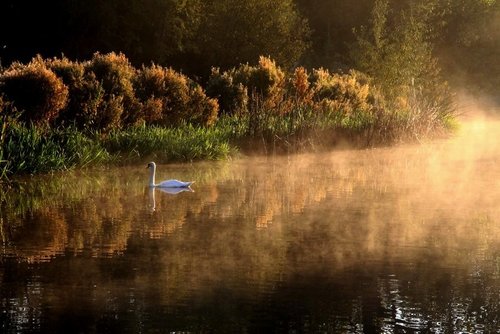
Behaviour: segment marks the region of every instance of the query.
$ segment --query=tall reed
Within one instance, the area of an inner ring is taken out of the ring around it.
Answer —
[[[224,159],[230,156],[236,150],[228,142],[228,134],[226,129],[217,126],[209,127],[194,126],[190,124],[184,124],[174,128],[165,128],[157,126],[142,126],[111,132],[104,140],[103,145],[109,153],[117,155],[120,161],[125,162],[143,160],[147,158],[155,159],[161,162],[185,162],[201,160],[217,160]]]
[[[111,157],[104,149],[97,140],[93,140],[85,136],[74,128],[67,128],[48,131],[33,125],[28,126],[24,126],[17,124],[12,124],[6,131],[3,145],[2,146],[2,154],[4,174],[9,175],[20,173],[33,173],[46,172],[56,170],[62,170],[77,167],[83,167],[89,164],[106,161]]]

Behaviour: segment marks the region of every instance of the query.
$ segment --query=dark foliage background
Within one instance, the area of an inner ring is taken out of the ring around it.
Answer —
[[[358,39],[354,31],[373,25],[373,5],[379,0],[284,0],[280,1],[266,0],[182,0],[53,0],[49,1],[3,0],[0,4],[0,62],[5,67],[14,61],[27,62],[38,53],[44,58],[63,55],[76,60],[90,59],[95,52],[124,52],[135,67],[153,62],[171,67],[188,75],[205,79],[209,76],[212,66],[227,69],[246,62],[255,63],[260,55],[270,56],[287,69],[302,64],[309,68],[324,67],[331,70],[354,68],[359,61],[353,58],[352,47]],[[387,15],[387,30],[397,31],[402,11],[426,24],[425,38],[444,72],[444,77],[457,86],[464,87],[470,91],[497,96],[497,88],[500,84],[500,3],[496,0],[434,0],[402,1],[390,0]]]

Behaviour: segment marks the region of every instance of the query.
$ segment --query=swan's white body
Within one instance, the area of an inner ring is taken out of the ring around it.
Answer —
[[[174,179],[168,180],[163,181],[157,184],[155,182],[156,164],[153,162],[149,162],[151,163],[148,163],[147,167],[150,171],[149,183],[149,187],[164,188],[187,188],[191,186],[194,182],[185,182]]]

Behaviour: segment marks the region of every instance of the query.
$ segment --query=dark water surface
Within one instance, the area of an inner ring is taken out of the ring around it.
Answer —
[[[0,233],[2,239],[0,261],[0,333],[46,333],[161,333],[165,332],[290,333],[310,332],[345,333],[500,333],[500,145],[496,142],[500,128],[498,122],[470,122],[458,138],[417,146],[265,158],[252,158],[227,162],[171,166],[159,165],[157,179],[176,178],[196,181],[193,191],[175,195],[146,189],[147,171],[143,166],[65,173],[21,180],[20,186],[0,190]]]

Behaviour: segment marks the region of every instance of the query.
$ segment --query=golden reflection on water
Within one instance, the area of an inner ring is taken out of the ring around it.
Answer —
[[[94,285],[90,292],[96,312],[106,312],[99,305],[111,305],[107,297],[128,294],[131,299],[141,299],[136,294],[150,295],[156,304],[173,307],[196,299],[200,303],[214,296],[220,288],[237,291],[241,299],[259,301],[274,287],[309,276],[331,277],[350,270],[363,272],[403,264],[407,267],[395,276],[381,276],[373,282],[380,294],[381,305],[395,313],[374,320],[378,328],[390,333],[399,322],[410,328],[422,326],[440,328],[438,319],[431,324],[419,307],[418,292],[429,290],[425,298],[431,298],[442,275],[435,272],[454,268],[467,276],[494,280],[488,287],[497,289],[500,276],[500,172],[499,168],[500,152],[495,133],[500,127],[499,122],[470,122],[456,138],[414,146],[265,158],[254,158],[225,162],[184,165],[159,166],[158,177],[196,180],[193,192],[170,194],[146,188],[147,174],[142,166],[67,173],[20,180],[19,186],[1,191],[2,264],[12,258],[21,263],[53,263],[54,271],[64,270],[66,284],[74,287]],[[54,293],[61,309],[71,304],[62,293]],[[356,314],[362,306],[354,294],[348,305]],[[458,293],[449,297],[460,306],[469,302]],[[493,304],[500,300],[493,292],[485,293],[486,301]],[[357,323],[352,330],[364,320],[351,313],[349,322]],[[417,291],[402,284],[407,281],[417,282]],[[101,267],[104,259],[112,260],[109,271]],[[356,282],[342,282],[350,286],[349,291],[357,291]],[[32,301],[38,292],[27,289]],[[461,281],[451,281],[459,292]],[[61,266],[61,258],[74,259]],[[29,284],[40,285],[36,278],[31,278]]]
[[[483,144],[481,150],[469,149],[459,139],[420,146],[360,151],[335,152],[329,155],[306,155],[278,158],[256,158],[223,163],[162,167],[164,174],[181,175],[185,178],[196,178],[195,192],[172,195],[157,190],[153,193],[145,187],[145,176],[139,168],[125,168],[72,173],[24,180],[20,187],[3,191],[2,218],[3,253],[31,261],[44,260],[68,251],[75,253],[89,250],[96,256],[109,256],[126,251],[128,238],[134,233],[156,239],[173,234],[191,220],[215,221],[222,225],[238,220],[259,230],[273,228],[272,233],[282,233],[291,226],[300,224],[300,230],[312,229],[316,220],[327,221],[322,226],[326,235],[342,236],[343,240],[356,242],[356,249],[373,254],[382,254],[388,247],[398,245],[426,247],[437,246],[461,249],[465,245],[480,245],[498,242],[499,226],[495,220],[499,213],[500,189],[497,150]]]

